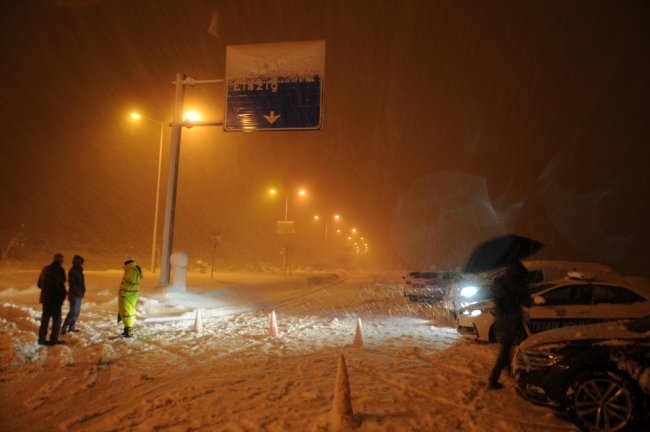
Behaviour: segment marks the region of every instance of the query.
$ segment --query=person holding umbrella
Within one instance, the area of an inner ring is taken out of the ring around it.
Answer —
[[[526,278],[528,270],[517,260],[501,275],[496,278],[494,284],[497,322],[496,323],[497,339],[502,345],[494,367],[491,372],[488,383],[488,389],[501,389],[505,386],[498,381],[504,368],[510,364],[511,360],[512,348],[521,336],[523,317],[523,307],[532,307],[533,301],[528,291]]]
[[[523,318],[523,307],[530,307],[534,303],[527,289],[527,270],[519,260],[532,255],[544,245],[534,240],[514,235],[505,235],[491,240],[480,245],[471,255],[464,269],[465,273],[478,273],[498,268],[505,267],[505,271],[494,280],[494,289],[497,321],[496,326],[498,339],[501,343],[501,349],[488,380],[488,389],[501,389],[505,386],[498,381],[503,370],[510,362],[511,351],[521,334]]]

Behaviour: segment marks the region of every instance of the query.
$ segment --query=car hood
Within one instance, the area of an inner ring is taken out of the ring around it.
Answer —
[[[557,344],[563,342],[587,340],[609,340],[614,341],[619,340],[650,339],[650,331],[640,332],[631,331],[622,321],[615,321],[599,324],[587,325],[564,327],[543,332],[533,335],[521,343],[520,350],[525,351],[544,351],[548,349],[550,344]]]

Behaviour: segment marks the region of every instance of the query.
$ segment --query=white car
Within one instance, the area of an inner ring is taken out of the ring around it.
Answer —
[[[528,317],[523,327],[527,335],[533,334],[557,328],[579,325],[593,324],[607,321],[639,318],[650,313],[650,290],[637,286],[606,281],[594,280],[564,279],[556,282],[539,284],[531,289],[534,304],[528,311]],[[494,325],[496,321],[495,304],[491,299],[463,308],[458,315],[457,329],[463,336],[480,341],[495,342],[497,338]]]
[[[456,318],[458,311],[473,304],[475,304],[490,297],[492,291],[490,287],[494,278],[503,272],[502,269],[475,275],[466,275],[452,282],[448,287],[443,298],[443,307],[451,313]]]
[[[606,280],[618,283],[627,284],[626,280],[619,274],[609,267],[601,264],[578,262],[542,260],[527,260],[521,262],[528,270],[527,281],[531,284],[559,280],[574,272],[587,276],[592,279]],[[448,289],[443,299],[443,305],[455,318],[459,310],[482,301],[486,301],[492,297],[492,281],[506,269],[497,269],[474,276],[466,276],[463,282],[455,284]]]

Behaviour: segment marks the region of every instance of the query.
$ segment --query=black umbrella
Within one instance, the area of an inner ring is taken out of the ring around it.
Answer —
[[[527,238],[511,234],[502,236],[496,237],[479,245],[470,256],[463,270],[464,273],[475,274],[502,267],[506,267],[511,265],[521,259],[531,256],[544,246],[541,242]]]

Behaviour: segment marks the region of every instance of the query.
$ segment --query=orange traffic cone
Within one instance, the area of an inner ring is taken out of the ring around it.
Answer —
[[[275,311],[272,311],[271,318],[271,322],[269,335],[272,337],[278,337],[279,333],[278,332],[276,317]]]
[[[356,331],[353,344],[350,346],[355,347],[363,347],[363,346],[362,323],[360,318],[358,318],[357,324]]]
[[[351,401],[351,394],[349,382],[349,378],[345,361],[344,355],[340,354],[338,360],[338,366],[335,386],[334,391],[333,407],[330,413],[330,422],[334,430],[339,430],[345,428],[354,428],[359,427],[361,422],[354,414]]]
[[[197,308],[195,323],[194,327],[194,331],[198,332],[202,332],[203,331],[203,327],[201,313],[200,307],[198,310]]]

